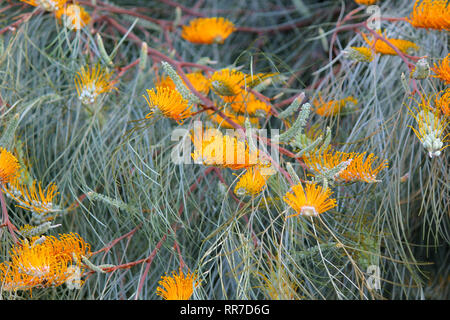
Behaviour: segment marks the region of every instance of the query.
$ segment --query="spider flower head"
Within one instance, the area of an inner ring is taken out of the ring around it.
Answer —
[[[317,216],[320,214],[337,206],[335,199],[330,198],[332,191],[328,188],[325,189],[318,185],[314,184],[307,184],[304,188],[301,183],[292,187],[293,193],[287,192],[283,198],[283,199],[296,213],[287,217],[299,216],[297,215],[310,216]]]
[[[418,28],[441,30],[450,30],[450,6],[447,0],[416,0],[414,5],[413,10],[408,18],[406,19],[413,27]]]
[[[197,279],[197,274],[189,272],[185,275],[180,267],[179,273],[173,272],[171,276],[161,276],[162,280],[158,282],[159,285],[156,290],[157,295],[161,296],[164,300],[189,300],[193,293],[195,288],[199,286],[200,282]]]
[[[4,185],[15,179],[19,175],[20,167],[19,163],[16,157],[4,148],[0,146],[0,184]]]
[[[221,44],[229,37],[231,33],[235,31],[234,24],[230,21],[221,17],[214,17],[210,18],[200,18],[194,19],[190,21],[189,25],[182,27],[182,38],[190,42],[197,44],[210,44],[217,43]]]
[[[24,209],[29,210],[33,213],[33,217],[39,221],[36,222],[41,222],[47,218],[49,214],[54,214],[61,211],[61,209],[54,202],[55,197],[59,194],[57,191],[57,186],[52,183],[43,189],[40,182],[33,181],[30,185],[22,182],[20,178],[17,178],[5,187],[8,196],[14,199],[18,204],[18,206]]]
[[[241,98],[237,98],[232,102],[230,103],[233,110],[238,113],[247,114],[252,116],[254,115],[262,117],[266,116],[270,111],[270,105],[267,103],[257,98],[253,93],[247,92],[242,92],[240,95]]]
[[[79,30],[85,26],[89,23],[91,19],[89,14],[85,10],[83,7],[73,4],[72,4],[60,9],[56,13],[56,18],[61,19],[66,27],[72,30]]]
[[[255,196],[262,192],[265,189],[266,185],[267,176],[262,174],[259,168],[255,167],[251,167],[241,176],[235,186],[234,193],[239,196]]]
[[[228,69],[222,69],[222,70],[214,72],[210,79],[210,83],[211,87],[215,93],[219,95],[225,102],[233,102],[236,96],[241,93],[246,91],[241,87],[246,85],[246,75],[240,71]]]
[[[202,133],[194,132],[191,136],[194,146],[194,152],[192,153],[192,157],[195,162],[210,166],[215,166],[225,168],[229,168],[233,170],[237,170],[254,166],[259,165],[259,150],[250,148],[247,142],[230,135],[223,135],[218,129],[209,129]]]
[[[449,116],[450,118],[450,88],[448,88],[444,91],[442,91],[436,96],[435,101],[436,108],[440,109],[442,114],[448,118]]]
[[[151,111],[150,113],[146,115],[146,118],[150,118],[155,114],[170,118],[176,121],[180,124],[187,118],[192,116],[193,112],[189,103],[188,100],[184,99],[181,94],[175,89],[167,87],[156,87],[156,89],[148,90],[147,88],[147,93],[148,97],[144,95],[144,97]]]
[[[25,290],[35,288],[57,287],[73,278],[76,268],[79,272],[81,266],[75,257],[90,256],[90,247],[81,237],[75,234],[60,235],[60,240],[53,236],[39,237],[34,237],[30,240],[23,240],[10,250],[11,260],[0,264],[0,281],[3,285],[3,289],[8,291]]]
[[[44,10],[49,11],[55,12],[63,8],[65,4],[66,4],[68,0],[22,0],[20,1],[36,7],[39,7]]]
[[[339,100],[335,100],[325,101],[319,93],[318,98],[313,99],[313,104],[315,108],[316,113],[321,116],[334,116],[339,114],[344,111],[348,110],[352,110],[357,104],[358,100],[352,96]]]
[[[343,182],[353,182],[360,181],[368,183],[372,183],[379,182],[377,175],[382,169],[387,167],[387,161],[383,161],[377,164],[375,164],[377,157],[372,154],[370,154],[365,158],[366,152],[360,153],[348,153],[335,151],[328,148],[323,152],[311,152],[304,160],[309,169],[319,176],[328,176],[330,172],[333,172],[333,176],[329,177],[336,181]],[[333,169],[338,168],[343,162],[347,163],[344,169],[334,173]]]
[[[93,104],[100,95],[104,93],[112,91],[113,89],[118,90],[114,86],[116,82],[111,80],[112,72],[107,72],[105,68],[104,68],[98,64],[93,67],[86,66],[82,67],[80,71],[78,71],[75,77],[75,82],[77,90],[78,96],[82,103],[86,105]]]
[[[444,146],[446,140],[445,131],[448,124],[448,118],[444,115],[440,118],[440,111],[437,107],[433,110],[430,106],[430,99],[422,97],[422,101],[419,105],[411,114],[416,121],[417,125],[417,128],[410,126],[424,147],[427,151],[430,158],[440,156],[443,149],[448,146]]]
[[[205,95],[209,94],[210,86],[208,79],[200,72],[193,72],[191,73],[187,73],[186,76],[194,88],[195,89],[199,92]],[[170,77],[166,76],[164,76],[158,81],[157,82],[157,86],[166,87],[170,88],[175,90],[176,88],[175,84]],[[185,84],[186,87],[186,85],[183,80],[184,85]]]
[[[419,46],[412,42],[407,40],[402,39],[398,39],[388,38],[386,35],[382,36],[381,31],[377,33],[379,33],[381,37],[385,39],[386,41],[384,41],[381,39],[377,39],[369,40],[367,36],[363,32],[362,36],[368,45],[374,48],[375,52],[385,55],[397,55],[397,52],[386,42],[387,40],[391,44],[395,47],[401,52],[405,54],[411,54],[415,51],[419,49]]]
[[[450,54],[448,54],[441,62],[437,64],[435,63],[433,69],[432,67],[432,71],[437,75],[432,75],[432,77],[437,78],[445,82],[445,84],[449,85],[450,83]]]

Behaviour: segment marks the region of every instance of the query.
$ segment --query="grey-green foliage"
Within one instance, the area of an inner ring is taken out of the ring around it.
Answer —
[[[343,1],[284,0],[204,1],[199,11],[209,17],[224,12],[237,26],[261,28],[265,33],[236,32],[221,45],[195,45],[180,39],[178,31],[165,36],[162,29],[140,19],[131,31],[151,47],[165,53],[175,50],[175,57],[190,62],[201,61],[216,62],[208,65],[218,69],[231,65],[240,66],[247,72],[280,72],[290,80],[264,88],[264,94],[272,98],[284,92],[283,99],[297,95],[299,90],[312,99],[320,90],[332,98],[354,95],[360,101],[358,110],[343,117],[321,117],[310,113],[306,124],[327,128],[321,143],[332,145],[342,151],[369,152],[389,161],[389,169],[382,170],[379,184],[356,183],[349,185],[335,184],[332,192],[339,205],[312,220],[301,217],[286,218],[286,204],[282,199],[290,187],[282,174],[272,176],[264,192],[248,201],[237,201],[232,193],[239,171],[219,170],[227,184],[218,184],[217,172],[200,165],[174,165],[170,155],[175,142],[171,140],[171,131],[179,126],[167,119],[141,121],[149,111],[142,95],[156,83],[153,57],[148,58],[147,68],[130,68],[120,79],[117,93],[108,94],[99,104],[99,112],[88,116],[78,99],[73,79],[79,65],[104,59],[94,36],[86,29],[78,33],[68,31],[55,21],[53,14],[39,12],[12,32],[4,32],[0,54],[1,127],[6,129],[13,113],[21,114],[14,138],[23,142],[25,156],[33,176],[44,184],[57,183],[64,207],[72,208],[53,221],[61,227],[47,230],[46,235],[76,232],[92,245],[92,252],[107,247],[113,240],[135,231],[107,250],[88,259],[94,266],[117,265],[154,257],[143,283],[146,262],[127,269],[91,275],[80,290],[70,290],[64,286],[27,292],[0,292],[4,299],[135,299],[140,285],[139,299],[159,299],[155,292],[160,276],[179,269],[181,261],[191,270],[197,270],[202,283],[195,291],[194,299],[262,299],[268,297],[261,275],[269,275],[272,266],[283,269],[295,288],[295,299],[440,299],[449,297],[449,290],[443,281],[448,278],[449,208],[448,157],[430,158],[408,126],[415,124],[404,105],[414,106],[408,79],[401,81],[401,74],[409,72],[399,57],[377,56],[373,62],[360,64],[333,55],[349,45],[364,46],[364,40],[354,31],[339,32],[333,47],[328,43],[330,52],[325,52],[322,42],[330,39],[341,12],[348,13],[354,1]],[[435,59],[447,56],[448,33],[431,30],[416,30],[407,24],[382,22],[389,36],[412,39],[422,48],[418,55]],[[141,57],[141,48],[132,41],[122,39],[106,21],[93,24],[101,35],[105,52],[115,52],[112,68],[121,68]],[[177,17],[175,9],[162,1],[116,0],[108,3],[127,8],[146,7],[141,12],[154,18],[174,21]],[[413,4],[410,0],[379,1],[383,15],[403,17],[408,15]],[[9,218],[19,228],[30,222],[31,214],[7,198]],[[367,288],[367,263],[377,263],[380,268],[381,291]],[[13,6],[0,15],[1,26],[9,24],[24,10],[22,6]],[[7,232],[1,232],[0,263],[8,259],[12,241]],[[443,88],[434,78],[419,81],[419,86],[431,94]],[[298,163],[282,154],[281,166],[291,162],[299,179],[311,180]],[[113,18],[129,29],[136,20],[132,16],[113,14]],[[272,117],[265,127],[286,130],[283,122]],[[291,131],[286,147],[297,153],[299,146],[288,144],[298,131]],[[86,198],[86,190],[96,190],[97,199]],[[195,8],[196,0],[182,2],[188,8]],[[182,22],[192,18],[182,11]],[[325,31],[318,40],[318,27]],[[194,119],[207,119],[202,113]],[[298,139],[311,145],[314,141]]]

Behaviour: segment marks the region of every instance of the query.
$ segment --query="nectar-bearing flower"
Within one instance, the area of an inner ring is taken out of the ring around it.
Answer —
[[[334,116],[339,114],[347,110],[352,110],[358,104],[358,100],[352,96],[343,99],[337,100],[324,101],[321,95],[319,94],[318,98],[313,99],[313,104],[315,108],[315,113],[321,116]]]
[[[72,30],[79,30],[85,26],[89,23],[91,19],[89,14],[88,14],[83,7],[73,4],[72,4],[58,10],[56,13],[56,18],[61,19],[66,27]]]
[[[234,193],[239,196],[254,196],[262,192],[266,186],[266,181],[268,177],[262,174],[259,168],[255,167],[251,167],[240,177],[234,189]]]
[[[172,272],[172,276],[161,276],[162,280],[158,282],[159,285],[156,290],[157,295],[161,296],[164,300],[189,300],[193,293],[195,288],[199,286],[200,282],[197,279],[197,274],[188,272],[186,276],[180,268],[179,273]]]
[[[115,87],[116,81],[111,80],[112,72],[108,72],[99,63],[95,67],[84,66],[77,73],[75,77],[75,83],[79,99],[83,104],[87,105],[95,103],[96,100],[101,94],[109,92],[113,90],[118,90]]]
[[[18,176],[20,168],[19,162],[18,162],[17,158],[4,148],[0,146],[0,184],[4,185],[13,180]]]
[[[431,76],[440,79],[448,85],[450,84],[450,54],[448,54],[441,62],[437,64],[435,63],[433,69],[432,67],[432,71],[436,74]]]
[[[442,114],[448,118],[449,116],[450,118],[450,88],[448,88],[444,91],[439,92],[436,96],[435,101],[436,108],[440,109]]]
[[[210,87],[208,79],[200,72],[194,72],[190,73],[186,74],[187,79],[191,82],[192,86],[199,92],[205,95],[209,94]],[[167,76],[163,76],[161,79],[156,82],[156,86],[167,87],[173,89],[177,89],[175,84],[171,78]],[[184,82],[183,80],[183,84],[185,84]]]
[[[3,286],[3,290],[11,291],[24,290],[29,290],[36,288],[58,287],[73,277],[74,265],[79,271],[83,268],[78,258],[83,256],[87,257],[91,255],[90,250],[90,246],[79,235],[72,233],[62,235],[58,238],[51,236],[34,237],[29,240],[26,239],[22,240],[10,250],[11,260],[0,264],[0,282]],[[80,286],[82,283],[81,279],[77,279]]]
[[[335,151],[329,148],[323,152],[311,152],[308,156],[304,157],[304,162],[315,175],[339,182],[354,182],[359,181],[369,183],[379,182],[377,175],[382,169],[387,167],[387,161],[382,161],[376,165],[377,157],[370,153],[366,158],[366,152],[360,153],[348,153]],[[341,170],[332,170],[335,168],[339,168]],[[331,172],[334,176],[329,176]]]
[[[300,215],[305,216],[316,216],[337,206],[335,199],[330,198],[332,191],[328,188],[324,188],[315,184],[308,184],[304,188],[301,183],[300,183],[292,187],[293,193],[287,192],[283,198],[283,199],[296,213],[287,217],[287,218]]]
[[[217,94],[226,102],[232,102],[237,95],[245,91],[242,87],[246,85],[246,75],[242,72],[235,70],[227,69],[223,69],[218,71],[214,72],[209,81],[212,89]]]
[[[33,213],[33,220],[38,223],[40,223],[46,220],[50,220],[54,218],[54,215],[62,211],[60,207],[55,202],[55,198],[58,194],[56,185],[52,183],[45,188],[42,188],[41,183],[34,181],[29,185],[25,183],[19,178],[9,183],[4,187],[6,194],[17,202],[17,206],[30,211]]]
[[[413,10],[408,18],[406,19],[413,27],[418,28],[441,30],[450,30],[450,6],[447,0],[416,0],[414,5]]]
[[[194,146],[194,152],[191,154],[193,159],[197,163],[201,163],[208,166],[214,166],[236,170],[252,167],[260,164],[259,154],[259,150],[249,147],[247,142],[230,135],[223,135],[218,129],[209,129],[202,133],[194,132],[191,136]]]
[[[419,46],[412,42],[408,40],[401,39],[387,38],[387,35],[382,36],[381,32],[382,31],[378,32],[386,41],[380,40],[382,39],[374,39],[370,40],[363,32],[362,35],[367,44],[371,47],[373,46],[376,53],[387,55],[397,55],[397,52],[386,42],[387,41],[399,50],[401,52],[405,54],[411,54],[415,51],[419,49]]]
[[[447,117],[444,115],[440,118],[440,111],[437,107],[433,110],[430,106],[430,101],[426,98],[422,98],[422,102],[420,103],[418,108],[411,112],[411,114],[417,123],[417,129],[412,126],[410,126],[421,142],[423,146],[427,151],[430,158],[440,156],[443,149],[448,146],[444,146],[446,140],[445,131],[448,124]]]
[[[194,19],[190,21],[189,25],[182,27],[182,32],[181,34],[182,38],[196,44],[210,44],[217,43],[221,44],[229,37],[231,33],[235,31],[234,24],[230,21],[224,18],[220,17],[214,17],[210,18],[200,18]]]
[[[180,124],[187,118],[191,117],[193,113],[189,104],[188,100],[184,99],[180,93],[176,89],[172,89],[168,87],[156,87],[156,89],[148,90],[147,88],[147,93],[148,97],[144,95],[145,100],[150,108],[151,112],[146,115],[146,118],[150,118],[154,115],[160,115],[165,117],[170,118],[176,121]]]

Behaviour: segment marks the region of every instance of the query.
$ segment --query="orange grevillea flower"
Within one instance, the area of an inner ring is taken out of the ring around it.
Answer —
[[[321,116],[333,116],[338,114],[342,112],[345,107],[350,109],[354,107],[358,102],[356,98],[350,96],[344,99],[338,100],[324,101],[321,95],[319,94],[318,98],[313,99],[313,104],[315,108],[315,112]]]
[[[90,16],[83,7],[73,4],[72,4],[60,9],[56,12],[56,16],[58,19],[62,18],[65,26],[72,30],[78,30],[82,28],[88,24],[91,20]]]
[[[410,113],[417,122],[417,129],[410,125],[410,127],[421,142],[423,146],[428,152],[429,157],[432,158],[441,154],[442,150],[446,148],[449,145],[445,145],[448,135],[446,137],[445,132],[448,125],[448,120],[446,115],[440,116],[440,108],[431,108],[431,99],[428,97],[422,97],[422,100],[414,111],[410,110]]]
[[[218,43],[222,44],[226,38],[228,38],[231,33],[235,31],[234,24],[230,21],[221,17],[213,17],[211,18],[198,18],[190,21],[189,25],[182,27],[182,38],[196,44],[207,44]]]
[[[147,90],[148,97],[144,95],[146,101],[151,110],[151,112],[145,116],[149,118],[156,114],[161,115],[165,117],[170,118],[176,121],[180,124],[187,118],[193,115],[193,113],[189,104],[188,100],[184,99],[180,93],[176,89],[172,89],[168,87],[156,87],[156,89]]]
[[[209,129],[201,133],[195,132],[191,136],[194,146],[194,152],[191,154],[194,161],[210,166],[216,166],[224,168],[229,168],[233,170],[237,170],[254,166],[259,164],[259,151],[249,147],[247,142],[241,140],[234,136],[228,135],[223,135],[218,129]]]
[[[64,6],[68,1],[69,0],[20,0],[20,1],[36,7],[39,7],[47,11],[57,11],[63,8]]]
[[[407,20],[412,26],[416,28],[420,28],[442,30],[450,30],[450,6],[448,0],[416,0],[414,5],[413,10]]]
[[[212,88],[214,92],[218,94],[224,101],[228,102],[232,102],[238,94],[245,92],[245,88],[242,88],[246,86],[246,75],[240,71],[228,69],[222,69],[222,70],[214,72],[209,81]]]
[[[363,33],[362,35],[364,39],[369,46],[374,47],[375,52],[385,55],[397,55],[397,52],[387,43],[381,39],[377,39],[369,40],[367,36]],[[418,50],[420,48],[416,44],[410,41],[401,39],[397,39],[389,38],[385,35],[383,38],[389,42],[401,52],[405,54],[410,54],[414,51]],[[381,36],[381,32],[380,33]]]
[[[375,178],[381,170],[387,167],[387,161],[383,161],[377,165],[373,164],[378,158],[372,154],[370,154],[365,158],[366,152],[362,153],[348,153],[335,151],[328,148],[327,150],[322,153],[318,152],[313,152],[305,158],[304,156],[304,161],[308,168],[318,174],[322,174],[336,167],[343,162],[348,161],[349,163],[347,167],[336,174],[334,178],[337,181],[349,182],[360,181],[369,183],[380,182]]]
[[[320,214],[337,206],[335,199],[331,199],[330,197],[332,193],[329,188],[324,189],[320,186],[315,184],[307,184],[304,188],[301,183],[292,187],[293,193],[287,192],[283,199],[289,206],[293,208],[296,213],[287,217],[291,217],[299,215],[308,216],[317,216]]]
[[[271,108],[269,104],[257,98],[253,93],[249,92],[242,92],[237,96],[233,99],[229,99],[229,104],[230,102],[231,107],[235,112],[244,114],[253,115],[264,116],[269,113]]]
[[[17,158],[4,148],[0,146],[0,184],[5,184],[11,181],[12,181],[18,176],[20,168],[19,162],[18,162]]]
[[[57,191],[57,186],[52,183],[44,189],[42,187],[40,182],[33,181],[31,185],[23,184],[19,178],[17,178],[6,186],[5,187],[7,194],[17,202],[19,207],[39,213],[44,215],[48,213],[60,211],[57,205],[55,205],[54,200],[55,196],[59,194]]]
[[[437,108],[441,110],[442,114],[443,114],[447,117],[450,117],[450,88],[448,88],[444,91],[442,91],[436,96],[435,100],[435,104]]]
[[[187,73],[186,76],[194,88],[195,89],[201,93],[205,95],[209,94],[210,86],[208,79],[200,72],[194,72],[192,73]],[[166,76],[164,76],[158,81],[157,82],[156,86],[167,87],[172,89],[176,89],[176,88],[175,84],[170,77]]]
[[[77,90],[78,95],[83,104],[93,104],[96,100],[100,94],[112,91],[114,89],[118,90],[114,86],[116,82],[111,80],[112,72],[108,72],[101,66],[98,64],[92,68],[87,66],[81,68],[81,70],[76,74],[75,78],[75,82]]]
[[[52,236],[40,237],[34,237],[30,240],[23,240],[10,250],[11,261],[0,264],[0,281],[3,285],[3,289],[10,291],[31,289],[37,287],[41,288],[50,287],[56,287],[61,285],[74,276],[74,270],[80,272],[81,265],[79,258],[83,256],[88,257],[90,254],[90,247],[78,234],[72,234],[61,235],[59,239]]]
[[[356,0],[354,1],[358,4],[366,5],[370,5],[374,4],[379,0]]]
[[[195,288],[201,283],[197,279],[197,274],[188,272],[185,276],[182,271],[180,267],[179,275],[174,271],[171,276],[162,276],[162,280],[158,282],[159,285],[156,290],[157,295],[161,296],[164,300],[189,300],[193,293]]]
[[[230,129],[234,129],[234,127],[227,121],[221,116],[217,113],[213,111],[207,111],[208,114],[211,120],[215,123],[219,124],[221,128]],[[244,126],[247,117],[243,115],[237,114],[230,112],[222,111],[223,114],[232,121],[241,126]],[[253,127],[259,127],[259,119],[255,117],[248,117],[249,120]]]
[[[447,85],[450,84],[450,54],[449,54],[438,64],[435,63],[433,69],[432,67],[432,71],[437,74],[436,75],[432,75],[432,77],[438,78],[445,82]]]
[[[244,195],[254,196],[258,194],[263,191],[266,185],[267,176],[262,174],[259,168],[255,167],[251,167],[241,176],[235,186],[234,193],[239,196],[246,196]]]

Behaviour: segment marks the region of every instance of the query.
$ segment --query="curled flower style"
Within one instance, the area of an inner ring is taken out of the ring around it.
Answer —
[[[218,43],[222,44],[230,35],[235,29],[234,24],[230,21],[221,17],[214,17],[210,18],[200,18],[194,19],[190,21],[189,25],[182,27],[182,38],[196,44],[209,44]]]
[[[315,184],[307,184],[304,188],[301,183],[292,187],[293,193],[287,192],[283,199],[296,213],[287,217],[299,216],[297,215],[310,216],[316,216],[337,206],[336,200],[330,198],[332,191],[328,188],[324,189],[320,186]]]
[[[0,184],[4,185],[12,181],[18,176],[20,168],[19,162],[18,162],[17,158],[4,148],[0,146]]]
[[[189,300],[193,293],[195,288],[199,286],[200,282],[197,279],[197,274],[188,272],[185,276],[180,268],[179,275],[174,271],[171,276],[162,276],[162,280],[158,282],[159,285],[156,290],[157,295],[161,296],[164,300]]]
[[[66,27],[72,30],[79,30],[85,26],[89,23],[91,19],[89,14],[85,10],[83,7],[73,4],[72,4],[58,10],[56,13],[56,18],[61,19]]]
[[[112,72],[108,72],[101,66],[98,64],[93,68],[86,66],[81,68],[81,70],[76,74],[75,78],[75,82],[77,91],[79,98],[83,104],[89,105],[94,103],[100,94],[112,91],[113,89],[118,90],[114,86],[116,82],[111,80]]]
[[[387,167],[387,161],[383,161],[377,165],[373,164],[378,158],[372,154],[369,154],[365,159],[366,152],[360,153],[348,153],[335,151],[328,148],[323,153],[317,152],[312,153],[305,157],[304,160],[309,169],[320,175],[335,168],[340,164],[346,161],[350,163],[344,169],[340,171],[332,178],[337,181],[348,182],[363,181],[361,182],[371,183],[380,182],[376,178],[378,174],[382,169]]]
[[[247,142],[238,139],[236,136],[224,135],[218,130],[214,129],[209,129],[202,133],[195,132],[191,137],[194,144],[194,152],[191,154],[194,161],[210,166],[216,166],[224,168],[229,168],[233,170],[237,170],[254,166],[259,164],[259,151],[249,147]]]
[[[414,5],[413,10],[408,18],[406,19],[413,27],[418,28],[441,30],[450,30],[450,6],[447,0],[416,0]]]
[[[435,63],[433,69],[432,67],[432,71],[437,75],[432,75],[432,77],[437,78],[445,82],[446,85],[450,84],[450,54],[449,54],[438,64]]]
[[[180,124],[187,118],[191,117],[193,113],[189,104],[188,100],[184,99],[180,93],[176,89],[172,89],[168,87],[155,87],[157,89],[147,90],[148,97],[144,95],[146,101],[152,112],[146,115],[146,118],[150,118],[155,114],[170,118],[176,121]]]
[[[387,55],[397,55],[397,52],[386,42],[380,39],[369,40],[367,36],[363,33],[362,35],[364,39],[369,46],[374,48],[375,52],[380,54]],[[415,51],[419,49],[419,46],[412,42],[407,40],[402,39],[398,39],[388,38],[385,34],[384,38],[401,52],[405,54],[411,54]],[[381,36],[381,31],[380,34]]]
[[[241,176],[235,186],[234,193],[239,196],[243,196],[247,195],[250,196],[254,196],[262,192],[266,186],[267,176],[262,174],[259,168],[255,167],[251,167]]]
[[[192,73],[187,73],[186,76],[191,83],[194,88],[195,89],[199,92],[205,95],[209,93],[210,89],[210,85],[208,79],[200,72],[194,72]],[[164,76],[157,82],[157,86],[166,87],[170,88],[175,90],[176,88],[175,84],[170,77],[166,76]]]
[[[74,265],[80,270],[81,266],[80,261],[77,257],[90,255],[90,247],[78,234],[67,234],[61,235],[60,240],[52,236],[34,237],[30,240],[23,240],[10,250],[11,260],[0,264],[0,281],[3,285],[3,289],[8,291],[25,290],[35,288],[58,287],[73,277]],[[83,282],[79,280],[80,284]]]
[[[321,95],[319,94],[318,98],[313,99],[313,104],[315,108],[315,112],[321,116],[333,116],[337,115],[346,109],[353,109],[357,105],[358,101],[355,97],[350,96],[344,99],[338,100],[324,101]]]

